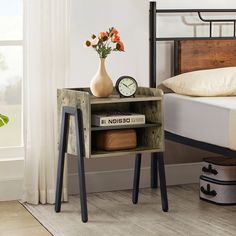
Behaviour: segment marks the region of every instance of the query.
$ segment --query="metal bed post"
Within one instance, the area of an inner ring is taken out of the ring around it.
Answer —
[[[149,86],[155,88],[156,86],[156,2],[150,2],[149,22],[149,60],[150,64],[149,73]]]
[[[156,2],[150,2],[149,19],[149,66],[150,64],[149,73],[149,86],[155,88],[156,88]],[[158,186],[158,165],[158,160],[157,153],[151,153],[151,188],[157,188]]]

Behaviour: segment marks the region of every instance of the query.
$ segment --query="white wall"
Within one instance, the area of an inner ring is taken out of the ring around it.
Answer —
[[[112,26],[117,27],[125,44],[125,53],[114,53],[108,56],[107,62],[107,70],[115,83],[118,77],[125,74],[134,76],[141,85],[148,86],[148,59],[148,17],[149,1],[147,0],[88,0],[71,0],[72,9],[71,26],[71,80],[69,85],[73,87],[89,86],[90,80],[96,72],[98,64],[98,56],[94,50],[83,47],[83,42],[90,37],[91,34],[106,30]],[[192,0],[159,0],[157,3],[158,8],[236,8],[236,0],[200,0],[196,1]],[[192,36],[194,31],[194,27],[184,25],[180,14],[176,14],[170,18],[168,14],[158,18],[157,34],[160,36]],[[171,43],[165,43],[161,42],[157,44],[158,46],[158,69],[157,74],[160,81],[170,76],[170,67],[171,61],[170,57]],[[187,14],[184,19],[189,24],[193,23],[201,24],[196,14]],[[201,25],[195,28],[198,35],[208,35],[207,27]],[[223,28],[224,32],[228,34],[232,26]],[[218,33],[218,27],[213,28],[216,36]]]
[[[120,53],[116,52],[108,56],[106,62],[107,66],[107,70],[114,82],[115,82],[120,75],[131,75],[136,78],[140,85],[148,85],[148,19],[147,15],[149,6],[147,1],[139,0],[122,0],[118,1],[110,0],[104,0],[100,1],[96,0],[91,1],[85,0],[72,0],[71,36],[71,42],[72,46],[71,55],[71,81],[70,85],[75,87],[88,86],[91,79],[97,70],[98,62],[98,56],[94,50],[83,47],[83,42],[87,39],[89,39],[92,33],[98,34],[101,31],[106,31],[110,27],[114,26],[120,31],[120,35],[125,45],[125,53]]]

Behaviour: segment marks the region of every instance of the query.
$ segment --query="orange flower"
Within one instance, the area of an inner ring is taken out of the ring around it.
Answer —
[[[119,43],[120,41],[120,37],[116,34],[114,34],[111,39],[111,41],[115,43]]]
[[[106,58],[111,52],[116,51],[123,52],[124,50],[124,45],[120,38],[119,33],[117,29],[113,27],[111,27],[107,30],[109,31],[102,31],[95,35],[96,34],[91,34],[90,39],[84,42],[84,46],[92,48],[97,52],[100,58]]]
[[[123,41],[122,43],[121,41],[116,44],[116,49],[119,51],[124,51],[124,46]]]
[[[106,41],[108,38],[108,33],[106,32],[100,32],[98,36],[98,38],[104,41]]]
[[[116,28],[113,27],[111,33],[117,35],[119,33],[116,29]]]

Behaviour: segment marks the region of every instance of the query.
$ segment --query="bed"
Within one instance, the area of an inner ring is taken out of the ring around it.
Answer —
[[[174,93],[169,93],[164,95],[165,119],[165,130],[170,133],[175,134],[195,140],[200,140],[204,142],[219,146],[236,150],[236,97],[193,97],[181,95]]]
[[[236,9],[157,9],[156,2],[150,2],[149,23],[149,57],[150,63],[149,74],[149,78],[150,87],[157,87],[157,80],[156,63],[157,51],[156,44],[160,41],[174,41],[174,76],[182,73],[200,70],[236,66],[236,19],[229,18],[225,19],[208,19],[201,13],[216,12],[236,12]],[[192,97],[171,93],[165,93],[164,97],[165,111],[165,138],[180,143],[213,152],[222,155],[232,157],[236,157],[236,97]],[[156,14],[165,14],[167,13],[170,17],[172,13],[196,13],[201,21],[209,24],[209,37],[172,37],[162,38],[156,36],[157,22]],[[212,30],[214,22],[233,23],[233,29],[232,36],[212,37]],[[157,156],[152,156],[151,161],[151,185],[153,188],[157,187],[157,181],[156,177],[157,169]]]

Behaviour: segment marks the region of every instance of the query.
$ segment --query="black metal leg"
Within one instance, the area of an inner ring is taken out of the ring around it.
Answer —
[[[140,176],[141,160],[142,155],[140,154],[136,154],[135,162],[134,177],[133,181],[133,185],[132,200],[133,204],[137,204],[138,200],[139,188]]]
[[[157,153],[151,153],[151,188],[157,188],[158,186],[158,160]]]
[[[61,130],[60,139],[59,154],[58,167],[57,176],[56,193],[55,206],[55,210],[56,212],[60,212],[61,208],[61,201],[62,189],[63,181],[64,165],[65,155],[67,147],[67,141],[68,127],[69,117],[64,108],[63,107],[62,115]]]
[[[163,152],[159,153],[158,154],[158,159],[159,169],[160,185],[161,196],[162,206],[162,210],[165,212],[169,211],[168,210],[168,200],[167,196],[166,181],[165,174],[164,157]]]
[[[76,137],[77,142],[77,146],[78,166],[79,183],[80,191],[80,195],[81,211],[82,221],[84,222],[88,222],[87,203],[86,189],[85,180],[84,159],[83,154],[83,145],[82,132],[81,111],[79,110],[77,110],[75,117]]]
[[[76,143],[77,147],[78,163],[78,170],[80,190],[81,211],[82,221],[85,222],[88,222],[87,203],[86,193],[85,176],[84,164],[83,149],[83,139],[82,132],[83,134],[82,119],[81,110],[73,107],[68,107],[64,106],[62,111],[61,134],[60,138],[59,153],[58,169],[57,176],[56,194],[55,205],[55,211],[60,213],[61,207],[61,200],[63,180],[64,167],[65,155],[67,148],[69,120],[69,115],[75,116]]]

